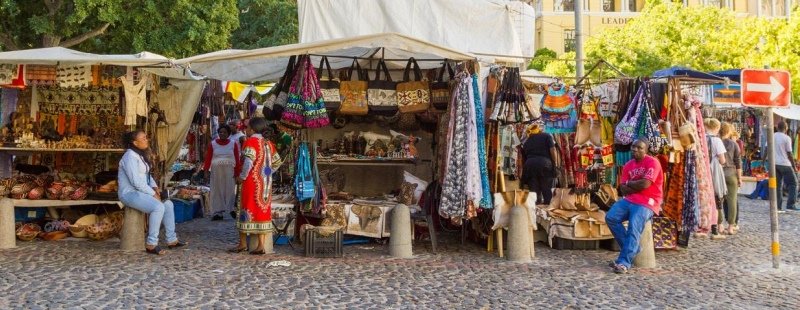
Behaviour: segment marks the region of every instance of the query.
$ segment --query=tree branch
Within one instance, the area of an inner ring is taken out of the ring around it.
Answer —
[[[19,48],[18,46],[9,33],[5,32],[7,33],[0,33],[0,42],[6,51],[18,50]]]
[[[48,0],[44,1],[46,6],[48,10],[48,15],[51,17],[55,16],[57,12],[61,9],[61,7],[63,4],[63,0]]]
[[[97,36],[103,34],[110,25],[110,23],[104,23],[104,24],[90,31],[75,37],[66,40],[62,42],[59,46],[67,48],[81,43],[89,39]]]

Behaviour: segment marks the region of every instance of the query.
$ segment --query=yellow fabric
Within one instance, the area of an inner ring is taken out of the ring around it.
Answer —
[[[231,81],[227,83],[226,92],[230,93],[232,97],[238,102],[242,102],[246,99],[249,92],[254,91],[262,95],[266,93],[274,84],[272,83],[256,85],[246,84]]]

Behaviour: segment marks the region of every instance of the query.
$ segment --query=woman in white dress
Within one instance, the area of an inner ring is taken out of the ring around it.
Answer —
[[[235,171],[237,164],[240,159],[238,142],[229,138],[232,129],[227,125],[221,125],[218,131],[218,138],[210,143],[206,153],[203,171],[210,174],[211,204],[212,220],[222,220],[225,213],[233,211],[235,206],[236,193],[234,176],[238,175]]]

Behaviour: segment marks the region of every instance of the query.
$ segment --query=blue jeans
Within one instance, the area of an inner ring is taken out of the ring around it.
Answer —
[[[654,213],[653,211],[643,206],[631,203],[624,199],[615,203],[608,212],[606,216],[606,222],[620,247],[620,251],[619,256],[615,262],[624,266],[630,268],[634,258],[639,253],[639,241],[646,222],[650,220]],[[627,231],[623,223],[623,222],[628,221]]]
[[[127,207],[133,208],[149,215],[148,224],[148,232],[146,240],[146,244],[150,246],[154,246],[158,244],[158,237],[162,223],[165,228],[166,239],[169,244],[178,241],[175,231],[175,219],[173,203],[169,200],[163,202],[159,201],[152,196],[139,192],[129,192],[124,194],[120,197],[120,201]]]
[[[796,197],[797,193],[797,181],[795,173],[794,168],[790,166],[776,165],[775,168],[776,168],[777,194],[777,206],[778,210],[782,210],[782,191],[782,182],[786,181],[785,182],[788,191],[787,204],[787,208],[791,209],[795,208]]]

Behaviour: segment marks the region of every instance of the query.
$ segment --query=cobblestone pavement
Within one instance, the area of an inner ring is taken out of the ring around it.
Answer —
[[[536,247],[536,259],[530,264],[511,263],[487,253],[481,246],[450,241],[436,255],[431,254],[427,243],[417,243],[414,259],[405,260],[388,258],[386,245],[376,244],[345,246],[345,259],[325,259],[307,258],[286,246],[276,246],[277,254],[257,257],[225,252],[237,239],[230,220],[215,223],[201,218],[178,226],[179,236],[191,243],[189,249],[172,251],[161,257],[140,253],[124,253],[118,250],[118,239],[101,242],[66,240],[54,242],[19,242],[16,249],[0,251],[0,309],[97,308],[147,309],[152,308],[198,308],[202,309],[307,308],[337,309],[436,308],[456,309],[499,308],[579,309],[588,308],[619,309],[661,308],[676,309],[758,309],[767,308],[800,309],[800,246],[799,235],[800,213],[781,214],[782,266],[778,271],[771,268],[769,221],[766,202],[742,198],[741,233],[722,241],[693,239],[689,250],[657,252],[658,268],[634,270],[626,275],[612,274],[606,265],[616,254],[608,250],[585,251],[552,250],[540,242]],[[289,260],[291,267],[269,266],[275,260]]]

